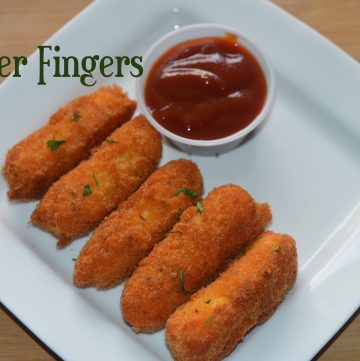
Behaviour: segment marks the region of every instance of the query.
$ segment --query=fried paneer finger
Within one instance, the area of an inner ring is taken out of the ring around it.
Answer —
[[[203,184],[200,172],[196,164],[188,160],[180,159],[166,164],[153,173],[133,195],[101,223],[82,250],[75,264],[74,279],[75,286],[84,287],[91,285],[101,288],[108,288],[116,285],[132,272],[140,260],[147,256],[156,243],[163,239],[166,232],[170,230],[178,220],[181,213],[188,207],[195,204],[201,197],[203,190]]]
[[[265,232],[252,244],[244,255],[234,262],[230,266],[221,276],[207,287],[201,290],[187,303],[179,307],[166,323],[166,341],[176,361],[216,361],[220,360],[230,353],[237,344],[253,327],[266,321],[276,309],[283,299],[285,295],[293,286],[296,278],[297,268],[297,257],[295,241],[291,237],[271,232]]]
[[[73,168],[82,160],[88,157],[92,148],[102,142],[107,135],[131,118],[137,103],[129,98],[117,85],[102,88],[89,95],[80,97],[74,100],[59,110],[52,116],[47,124],[24,139],[9,150],[3,170],[3,174],[7,180],[9,188],[8,197],[13,200],[29,200],[41,197],[53,182]]]
[[[86,234],[99,224],[105,216],[117,207],[119,203],[127,199],[156,168],[160,158],[162,148],[161,137],[151,125],[146,121],[145,117],[141,115],[126,123],[114,132],[110,136],[88,160],[84,161],[53,184],[38,205],[32,215],[33,224],[53,234],[59,238],[58,247],[66,246],[72,239]]]
[[[125,285],[121,301],[124,319],[137,331],[152,332],[163,328],[166,321],[179,305],[187,301],[192,293],[212,281],[226,261],[231,257],[236,255],[262,232],[271,218],[270,207],[266,204],[257,204],[247,191],[235,185],[225,185],[213,190],[203,202],[198,202],[196,207],[189,207],[182,215],[179,223],[174,226],[173,231],[163,241],[156,245],[148,257],[142,260],[138,267]]]

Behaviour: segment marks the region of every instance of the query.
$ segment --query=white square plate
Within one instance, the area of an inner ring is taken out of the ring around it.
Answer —
[[[309,360],[359,307],[360,298],[360,229],[360,67],[356,62],[310,28],[270,3],[261,1],[177,0],[140,0],[124,1],[110,0],[95,2],[50,39],[46,44],[61,45],[63,55],[142,55],[157,38],[177,26],[202,22],[212,22],[232,26],[258,44],[269,57],[275,69],[278,89],[274,108],[270,118],[261,129],[237,149],[219,157],[190,157],[200,165],[205,180],[206,193],[215,186],[230,182],[244,186],[260,201],[267,201],[271,204],[274,216],[271,229],[293,235],[297,241],[299,257],[299,276],[295,287],[269,321],[253,330],[230,356],[228,360]],[[152,335],[136,335],[123,321],[119,307],[122,286],[108,291],[80,290],[72,285],[73,258],[77,256],[86,238],[76,241],[64,250],[56,250],[54,238],[27,224],[35,202],[12,204],[7,201],[5,180],[0,179],[0,299],[21,321],[62,358],[68,361],[171,360],[162,331]],[[47,86],[37,86],[39,54],[35,53],[22,71],[22,78],[11,78],[0,87],[1,128],[0,137],[0,162],[4,162],[7,149],[44,123],[56,109],[74,97],[95,89],[82,87],[77,78],[59,79],[47,74]],[[187,155],[165,144],[162,163]],[[116,80],[134,97],[134,78],[127,77]],[[107,83],[99,76],[97,86]]]

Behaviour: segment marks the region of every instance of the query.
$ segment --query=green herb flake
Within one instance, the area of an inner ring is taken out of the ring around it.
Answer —
[[[180,281],[181,289],[179,292],[182,293],[194,293],[198,291],[194,289],[192,290],[187,290],[185,289],[184,278],[184,270],[181,269],[179,272]]]
[[[205,301],[205,304],[210,304],[211,300],[212,299],[207,299],[209,300]]]
[[[183,234],[183,232],[179,230],[171,230],[169,231],[165,234],[166,238],[169,234]]]
[[[91,195],[92,191],[90,186],[89,185],[85,185],[83,191],[83,196],[86,197]]]
[[[183,276],[184,270],[181,269],[179,272],[180,282],[181,286],[181,290],[184,291],[185,288],[184,283],[184,278]]]
[[[176,196],[180,194],[180,193],[184,193],[187,196],[192,199],[195,199],[197,196],[197,192],[195,191],[193,191],[186,187],[182,187],[176,191],[173,195]]]
[[[93,177],[93,178],[96,185],[97,186],[99,187],[100,183],[98,179],[94,174]]]
[[[196,206],[200,214],[204,212],[204,208],[201,202],[200,201],[196,203]]]
[[[71,116],[71,120],[75,122],[78,122],[81,117],[80,112],[78,111],[74,111]]]
[[[272,252],[278,252],[278,254],[281,250],[281,247],[279,246],[277,247],[273,249],[272,248]]]
[[[138,217],[144,221],[146,221],[146,220],[142,215],[138,215],[140,216]]]
[[[73,259],[71,260],[75,262],[77,259],[75,258],[71,258]]]
[[[108,143],[113,144],[118,143],[118,142],[110,138],[107,138],[105,141]]]
[[[59,147],[60,146],[66,143],[66,140],[61,140],[51,139],[47,141],[47,145],[51,150],[52,151],[56,151]]]
[[[209,322],[215,319],[215,316],[211,316],[205,321],[208,322]]]

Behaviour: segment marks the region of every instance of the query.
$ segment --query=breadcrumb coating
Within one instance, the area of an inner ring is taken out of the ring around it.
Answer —
[[[201,174],[196,164],[188,160],[180,159],[168,163],[154,172],[130,198],[121,204],[119,209],[115,211],[103,221],[83,248],[75,264],[74,277],[74,284],[79,287],[94,286],[100,288],[108,288],[116,285],[132,272],[140,260],[147,256],[156,243],[162,240],[166,232],[170,230],[177,221],[182,212],[201,198],[203,190],[203,183]],[[178,193],[184,187],[190,191],[190,196],[182,192]]]
[[[261,233],[271,218],[271,212],[268,204],[257,204],[247,191],[236,185],[225,185],[213,190],[202,203],[188,208],[182,215],[179,223],[175,225],[173,231],[182,233],[171,233],[163,241],[156,245],[148,257],[142,260],[138,267],[125,285],[122,296],[121,303],[124,318],[136,331],[153,332],[163,328],[167,319],[175,310],[179,306],[188,300],[192,292],[201,288],[213,280],[228,259],[236,255]]]
[[[132,194],[156,168],[161,156],[162,147],[161,137],[141,114],[123,125],[109,136],[110,141],[105,141],[88,160],[84,161],[53,184],[33,212],[31,220],[35,225],[59,238],[58,247],[66,246],[72,239],[86,234],[96,227],[103,219],[107,215]]]
[[[75,99],[52,115],[48,123],[12,147],[8,152],[3,171],[9,187],[8,196],[10,200],[27,200],[40,198],[47,190],[53,182],[76,166],[81,161],[89,157],[92,148],[100,143],[104,138],[118,127],[131,118],[136,106],[136,102],[129,99],[119,86],[115,85],[101,88],[89,95],[80,97]],[[49,141],[54,143],[52,147],[48,145]]]
[[[166,324],[166,338],[168,346],[175,360],[180,361],[217,361],[222,359],[232,351],[235,347],[253,327],[264,322],[271,316],[295,282],[297,271],[297,255],[295,242],[289,235],[276,234],[270,231],[264,233],[251,245],[246,253],[231,264],[229,268],[215,281],[195,294],[190,301],[180,307],[171,315]]]

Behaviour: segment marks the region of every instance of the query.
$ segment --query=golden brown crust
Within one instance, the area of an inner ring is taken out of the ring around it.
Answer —
[[[252,328],[268,319],[278,306],[289,289],[293,287],[296,278],[297,268],[296,242],[289,236],[265,231],[249,248],[245,255],[232,263],[228,269],[215,281],[205,288],[201,289],[189,302],[179,307],[169,319],[166,324],[166,341],[176,361],[218,361],[230,353],[237,344]]]
[[[32,216],[32,222],[42,229],[52,233],[59,238],[58,246],[62,247],[66,245],[73,239],[87,233],[99,224],[104,217],[117,207],[119,203],[127,199],[155,169],[161,156],[162,145],[160,136],[146,120],[144,116],[137,116],[112,133],[109,137],[117,143],[104,142],[91,157],[83,162],[52,185],[35,210]],[[84,190],[87,185],[92,190],[90,195],[84,196]]]
[[[245,190],[235,185],[226,185],[213,190],[203,202],[204,211],[200,213],[197,207],[189,207],[182,215],[179,223],[175,224],[174,231],[182,231],[182,234],[173,233],[156,245],[150,255],[141,261],[138,267],[125,285],[121,301],[124,318],[138,331],[153,332],[164,327],[166,320],[177,307],[189,299],[190,294],[181,292],[180,275],[180,270],[183,271],[185,290],[199,289],[211,281],[228,258],[237,254],[263,231],[266,224],[272,217],[268,206],[258,205]]]
[[[114,286],[121,282],[127,275],[131,274],[138,262],[148,254],[157,242],[164,238],[165,232],[169,231],[176,222],[183,211],[201,198],[203,191],[203,184],[200,172],[196,164],[188,160],[180,159],[168,163],[153,173],[133,195],[101,223],[82,250],[75,264],[74,279],[75,286],[82,287],[92,285],[99,288],[106,288]],[[182,193],[174,195],[182,186],[198,193],[196,197],[192,198]]]
[[[41,197],[54,181],[77,165],[80,161],[88,157],[92,148],[100,143],[105,137],[122,124],[130,119],[136,107],[136,102],[128,98],[126,94],[117,85],[101,88],[89,95],[77,98],[56,112],[50,119],[48,124],[33,133],[11,148],[8,152],[3,172],[9,186],[8,197],[12,200],[28,200]],[[47,146],[47,142],[52,139],[67,141],[54,152]]]

